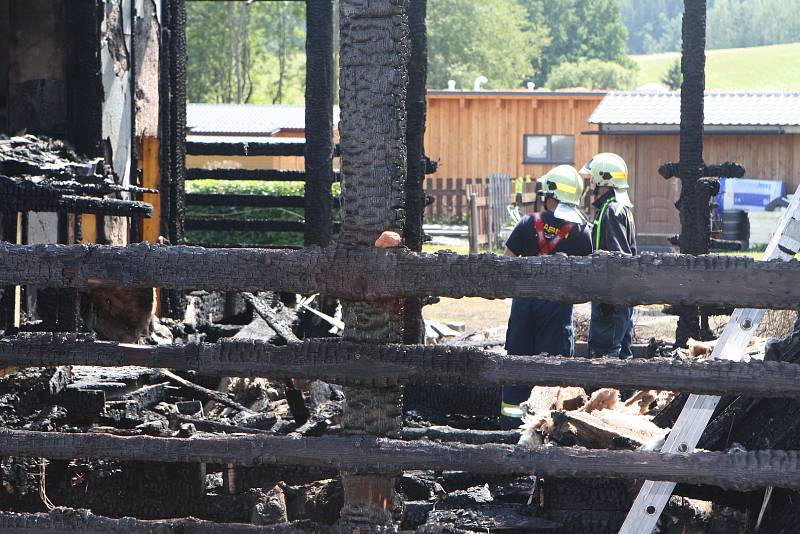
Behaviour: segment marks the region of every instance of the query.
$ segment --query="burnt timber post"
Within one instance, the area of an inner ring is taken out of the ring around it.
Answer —
[[[679,239],[680,253],[696,255],[708,254],[711,235],[710,220],[711,210],[710,201],[719,191],[719,181],[714,176],[742,177],[745,169],[734,163],[727,162],[721,165],[706,166],[703,157],[706,22],[706,0],[684,0],[684,12],[682,24],[682,52],[681,67],[683,78],[681,88],[680,163],[663,165],[659,171],[665,179],[678,175],[681,180],[681,193],[676,206],[680,211],[681,230]],[[685,346],[689,338],[701,339],[700,310],[694,306],[683,306],[680,311],[676,334],[676,346]]]
[[[331,190],[334,179],[333,162],[334,152],[333,127],[334,86],[335,82],[334,47],[334,0],[306,0],[306,76],[305,99],[305,142],[304,157],[306,177],[304,199],[304,245],[326,247],[331,244],[333,225],[332,215],[333,201]],[[306,314],[300,325],[305,336],[325,335],[327,325],[315,325],[320,319]],[[334,316],[338,301],[334,298],[321,295],[316,305],[324,313]]]
[[[161,152],[160,156],[161,234],[173,245],[180,244],[184,238],[185,202],[185,167],[186,145],[185,141],[186,119],[186,10],[185,0],[162,0],[162,18],[161,31],[159,93]],[[161,309],[162,315],[175,318],[183,316],[183,299],[181,293],[174,291],[161,291]]]
[[[709,223],[710,211],[708,196],[700,193],[700,182],[703,164],[703,142],[705,67],[706,0],[686,0],[682,26],[682,68],[680,142],[680,154],[679,173],[682,187],[679,202],[681,228],[680,237],[680,252],[697,255],[708,253],[710,233]],[[699,312],[696,307],[682,308],[676,332],[676,345],[684,345],[689,337],[698,337],[700,329]]]
[[[408,161],[405,187],[406,197],[406,211],[403,235],[406,246],[414,252],[421,252],[424,239],[423,220],[426,198],[424,190],[424,182],[426,171],[426,159],[424,151],[424,139],[426,119],[427,42],[426,23],[427,0],[413,0],[409,3],[408,12],[411,50],[408,69],[407,117],[406,134]],[[425,330],[422,314],[423,298],[406,298],[403,307],[403,343],[423,343]]]
[[[406,137],[406,100],[410,46],[407,0],[340,0],[340,104],[341,108],[340,139],[342,178],[342,221],[340,247],[372,247],[383,231],[402,232],[405,223]],[[395,473],[384,473],[379,467],[371,472],[342,472],[345,500],[341,515],[342,527],[368,531],[374,527],[392,527],[396,510]],[[398,436],[402,423],[402,406],[399,386],[379,388],[345,387],[345,404],[342,425],[348,432]],[[346,340],[374,344],[402,342],[402,299],[343,302],[344,336]]]
[[[305,125],[305,167],[306,175],[304,244],[325,247],[330,244],[332,225],[332,201],[331,188],[333,181],[333,155],[334,151],[333,134],[334,69],[333,56],[333,0],[306,0],[306,25],[307,29],[306,50]]]

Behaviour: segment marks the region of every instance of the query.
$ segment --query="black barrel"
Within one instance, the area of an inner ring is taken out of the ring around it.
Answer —
[[[750,232],[749,219],[746,211],[742,210],[723,210],[722,215],[722,239],[730,241],[738,241],[742,243],[742,250],[749,248],[749,242]]]

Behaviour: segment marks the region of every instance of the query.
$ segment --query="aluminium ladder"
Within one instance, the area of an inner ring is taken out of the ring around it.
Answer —
[[[661,453],[688,453],[693,452],[711,418],[720,398],[719,396],[691,394],[661,449]],[[623,534],[651,534],[675,487],[676,483],[665,481],[645,481],[619,532]],[[745,350],[766,310],[754,309],[736,309],[727,324],[712,353],[710,358],[741,362],[745,356]],[[800,251],[800,186],[785,212],[760,261],[777,259],[789,261]]]

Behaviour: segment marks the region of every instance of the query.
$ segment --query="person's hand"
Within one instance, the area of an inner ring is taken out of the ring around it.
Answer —
[[[384,231],[375,242],[375,247],[382,248],[394,248],[402,246],[402,239],[400,235],[396,232],[390,231]]]

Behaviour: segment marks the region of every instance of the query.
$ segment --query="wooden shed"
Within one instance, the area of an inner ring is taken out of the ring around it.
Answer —
[[[428,92],[428,112],[425,142],[426,154],[432,159],[440,161],[439,171],[432,177],[484,177],[497,172],[514,176],[540,176],[554,165],[562,163],[583,163],[596,152],[598,141],[595,136],[587,135],[588,119],[606,92],[562,92],[538,90],[481,90],[477,91],[433,90]]]
[[[637,230],[640,241],[645,244],[665,244],[664,238],[679,233],[679,213],[674,205],[680,193],[679,179],[664,180],[657,172],[662,163],[679,161],[680,94],[676,92],[651,93],[639,92],[614,92],[606,96],[589,119],[590,127],[585,133],[599,137],[599,151],[618,153],[629,165]],[[793,192],[800,183],[800,93],[764,93],[710,92],[705,95],[705,123],[704,158],[707,163],[737,162],[746,168],[746,178],[783,181],[788,191]]]
[[[435,196],[438,202],[428,211],[428,215],[450,215],[463,219],[466,214],[458,212],[465,206],[466,184],[483,183],[491,174],[506,174],[512,177],[539,177],[555,165],[563,163],[581,165],[597,152],[598,140],[597,135],[587,135],[586,130],[595,128],[588,123],[589,117],[606,93],[595,91],[493,90],[464,91],[459,90],[429,90],[427,94],[428,107],[425,151],[429,158],[440,161],[438,171],[426,179],[426,191]]]

